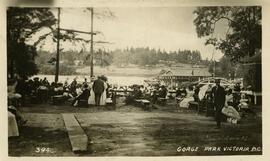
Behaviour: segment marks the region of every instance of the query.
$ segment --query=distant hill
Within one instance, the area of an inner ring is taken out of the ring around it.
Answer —
[[[103,68],[99,66],[94,66],[94,71],[95,75],[102,75],[102,74],[110,76],[138,76],[151,77],[155,77],[159,75],[162,70],[166,70],[166,71],[170,70],[182,72],[181,71],[189,72],[188,71],[192,72],[192,70],[196,71],[203,70],[201,71],[206,71],[209,69],[205,66],[199,66],[188,64],[181,64],[181,66],[175,66],[171,67],[167,66],[157,67],[129,67],[131,66],[123,67],[111,66],[104,68]],[[80,74],[89,74],[90,72],[90,67],[88,66],[89,67],[84,67],[76,70],[77,73]]]

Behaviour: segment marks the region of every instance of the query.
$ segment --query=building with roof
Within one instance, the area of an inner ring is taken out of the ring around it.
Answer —
[[[211,74],[208,70],[209,69],[205,67],[203,68],[173,68],[166,70],[162,70],[159,75],[158,78],[161,82],[167,86],[177,86],[181,84],[183,82],[191,82],[198,81],[205,78],[213,76]]]

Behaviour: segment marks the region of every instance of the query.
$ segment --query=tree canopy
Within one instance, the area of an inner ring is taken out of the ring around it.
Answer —
[[[253,56],[256,52],[256,51],[261,49],[262,30],[261,21],[261,7],[259,6],[233,7],[227,6],[225,7],[221,6],[216,7],[198,7],[194,12],[195,16],[194,23],[196,27],[197,37],[206,37],[206,41],[205,44],[208,45],[210,44],[214,46],[218,49],[222,51],[225,55],[230,57],[234,61],[239,61],[241,57],[249,56]],[[216,24],[224,20],[228,24],[225,38],[219,37],[215,37],[213,36],[216,31]]]
[[[182,50],[174,51],[170,52],[153,49],[151,49],[148,47],[143,47],[145,48],[139,47],[135,48],[131,47],[123,50],[115,50],[110,53],[113,57],[113,63],[119,65],[124,64],[134,64],[142,66],[149,65],[156,65],[160,63],[168,63],[168,65],[172,64],[172,62],[177,63],[197,64],[201,64],[202,62],[201,54],[198,50],[193,51],[187,50]]]
[[[25,8],[11,7],[7,9],[7,42],[8,78],[13,78],[15,74],[16,74],[22,77],[26,77],[31,76],[37,73],[38,71],[37,67],[34,61],[34,59],[37,54],[35,45],[37,45],[40,40],[45,38],[46,34],[41,36],[32,46],[26,43],[26,39],[31,39],[33,35],[45,27],[53,30],[53,25],[55,24],[56,20],[54,16],[51,11],[47,8]]]

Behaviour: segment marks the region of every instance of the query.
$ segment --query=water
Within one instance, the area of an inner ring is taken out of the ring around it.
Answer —
[[[124,86],[127,86],[135,84],[143,85],[145,80],[149,79],[149,77],[131,76],[107,76],[108,80],[109,83],[112,84]],[[83,82],[86,77],[87,79],[88,83],[90,79],[88,75],[60,75],[59,78],[59,82],[64,82],[67,80],[68,84],[69,83],[76,77],[78,82]],[[46,77],[49,82],[53,82],[55,78],[55,76],[53,75],[36,75],[31,78],[38,77],[42,79],[45,77]]]

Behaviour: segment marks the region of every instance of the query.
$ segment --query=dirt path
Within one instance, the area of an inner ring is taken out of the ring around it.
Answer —
[[[99,113],[90,113],[86,114],[80,113],[76,114],[77,117],[82,126],[93,143],[91,146],[92,150],[92,155],[103,156],[103,155],[112,156],[118,155],[121,156],[151,156],[174,155],[215,155],[222,154],[222,152],[204,152],[203,149],[206,146],[261,146],[260,135],[253,136],[262,129],[255,124],[251,124],[237,125],[224,124],[222,130],[214,129],[215,125],[213,118],[209,118],[199,115],[164,112],[138,112],[134,113],[114,112],[101,112]],[[187,146],[200,147],[202,151],[194,152],[177,152],[177,148],[181,146]],[[254,133],[246,133],[248,126],[253,126]],[[237,152],[226,152],[229,154],[237,154]],[[241,140],[243,135],[248,140]],[[240,139],[237,143],[235,139]],[[232,140],[226,140],[226,137]],[[256,153],[248,153],[252,155]]]
[[[165,156],[188,155],[232,155],[239,154],[261,154],[261,152],[242,152],[232,151],[224,152],[214,151],[208,152],[203,150],[204,147],[211,146],[241,146],[250,147],[254,146],[258,147],[262,146],[261,135],[262,129],[262,125],[261,117],[248,117],[243,119],[240,124],[234,125],[225,123],[220,130],[214,129],[215,123],[212,117],[206,117],[202,115],[198,115],[191,111],[180,111],[182,110],[170,111],[154,110],[150,112],[143,111],[139,108],[131,106],[124,107],[116,109],[107,108],[101,109],[94,108],[90,109],[75,109],[69,106],[55,106],[46,108],[42,107],[29,107],[21,109],[28,120],[26,127],[22,128],[19,138],[9,138],[9,155],[14,156]],[[65,113],[67,112],[74,113],[89,138],[89,149],[86,153],[80,154],[75,154],[72,152],[67,134],[65,130],[63,121],[61,117],[61,112]],[[199,147],[200,150],[195,152],[185,151],[178,152],[177,147]],[[53,149],[47,152],[37,152],[37,149],[43,147]]]

